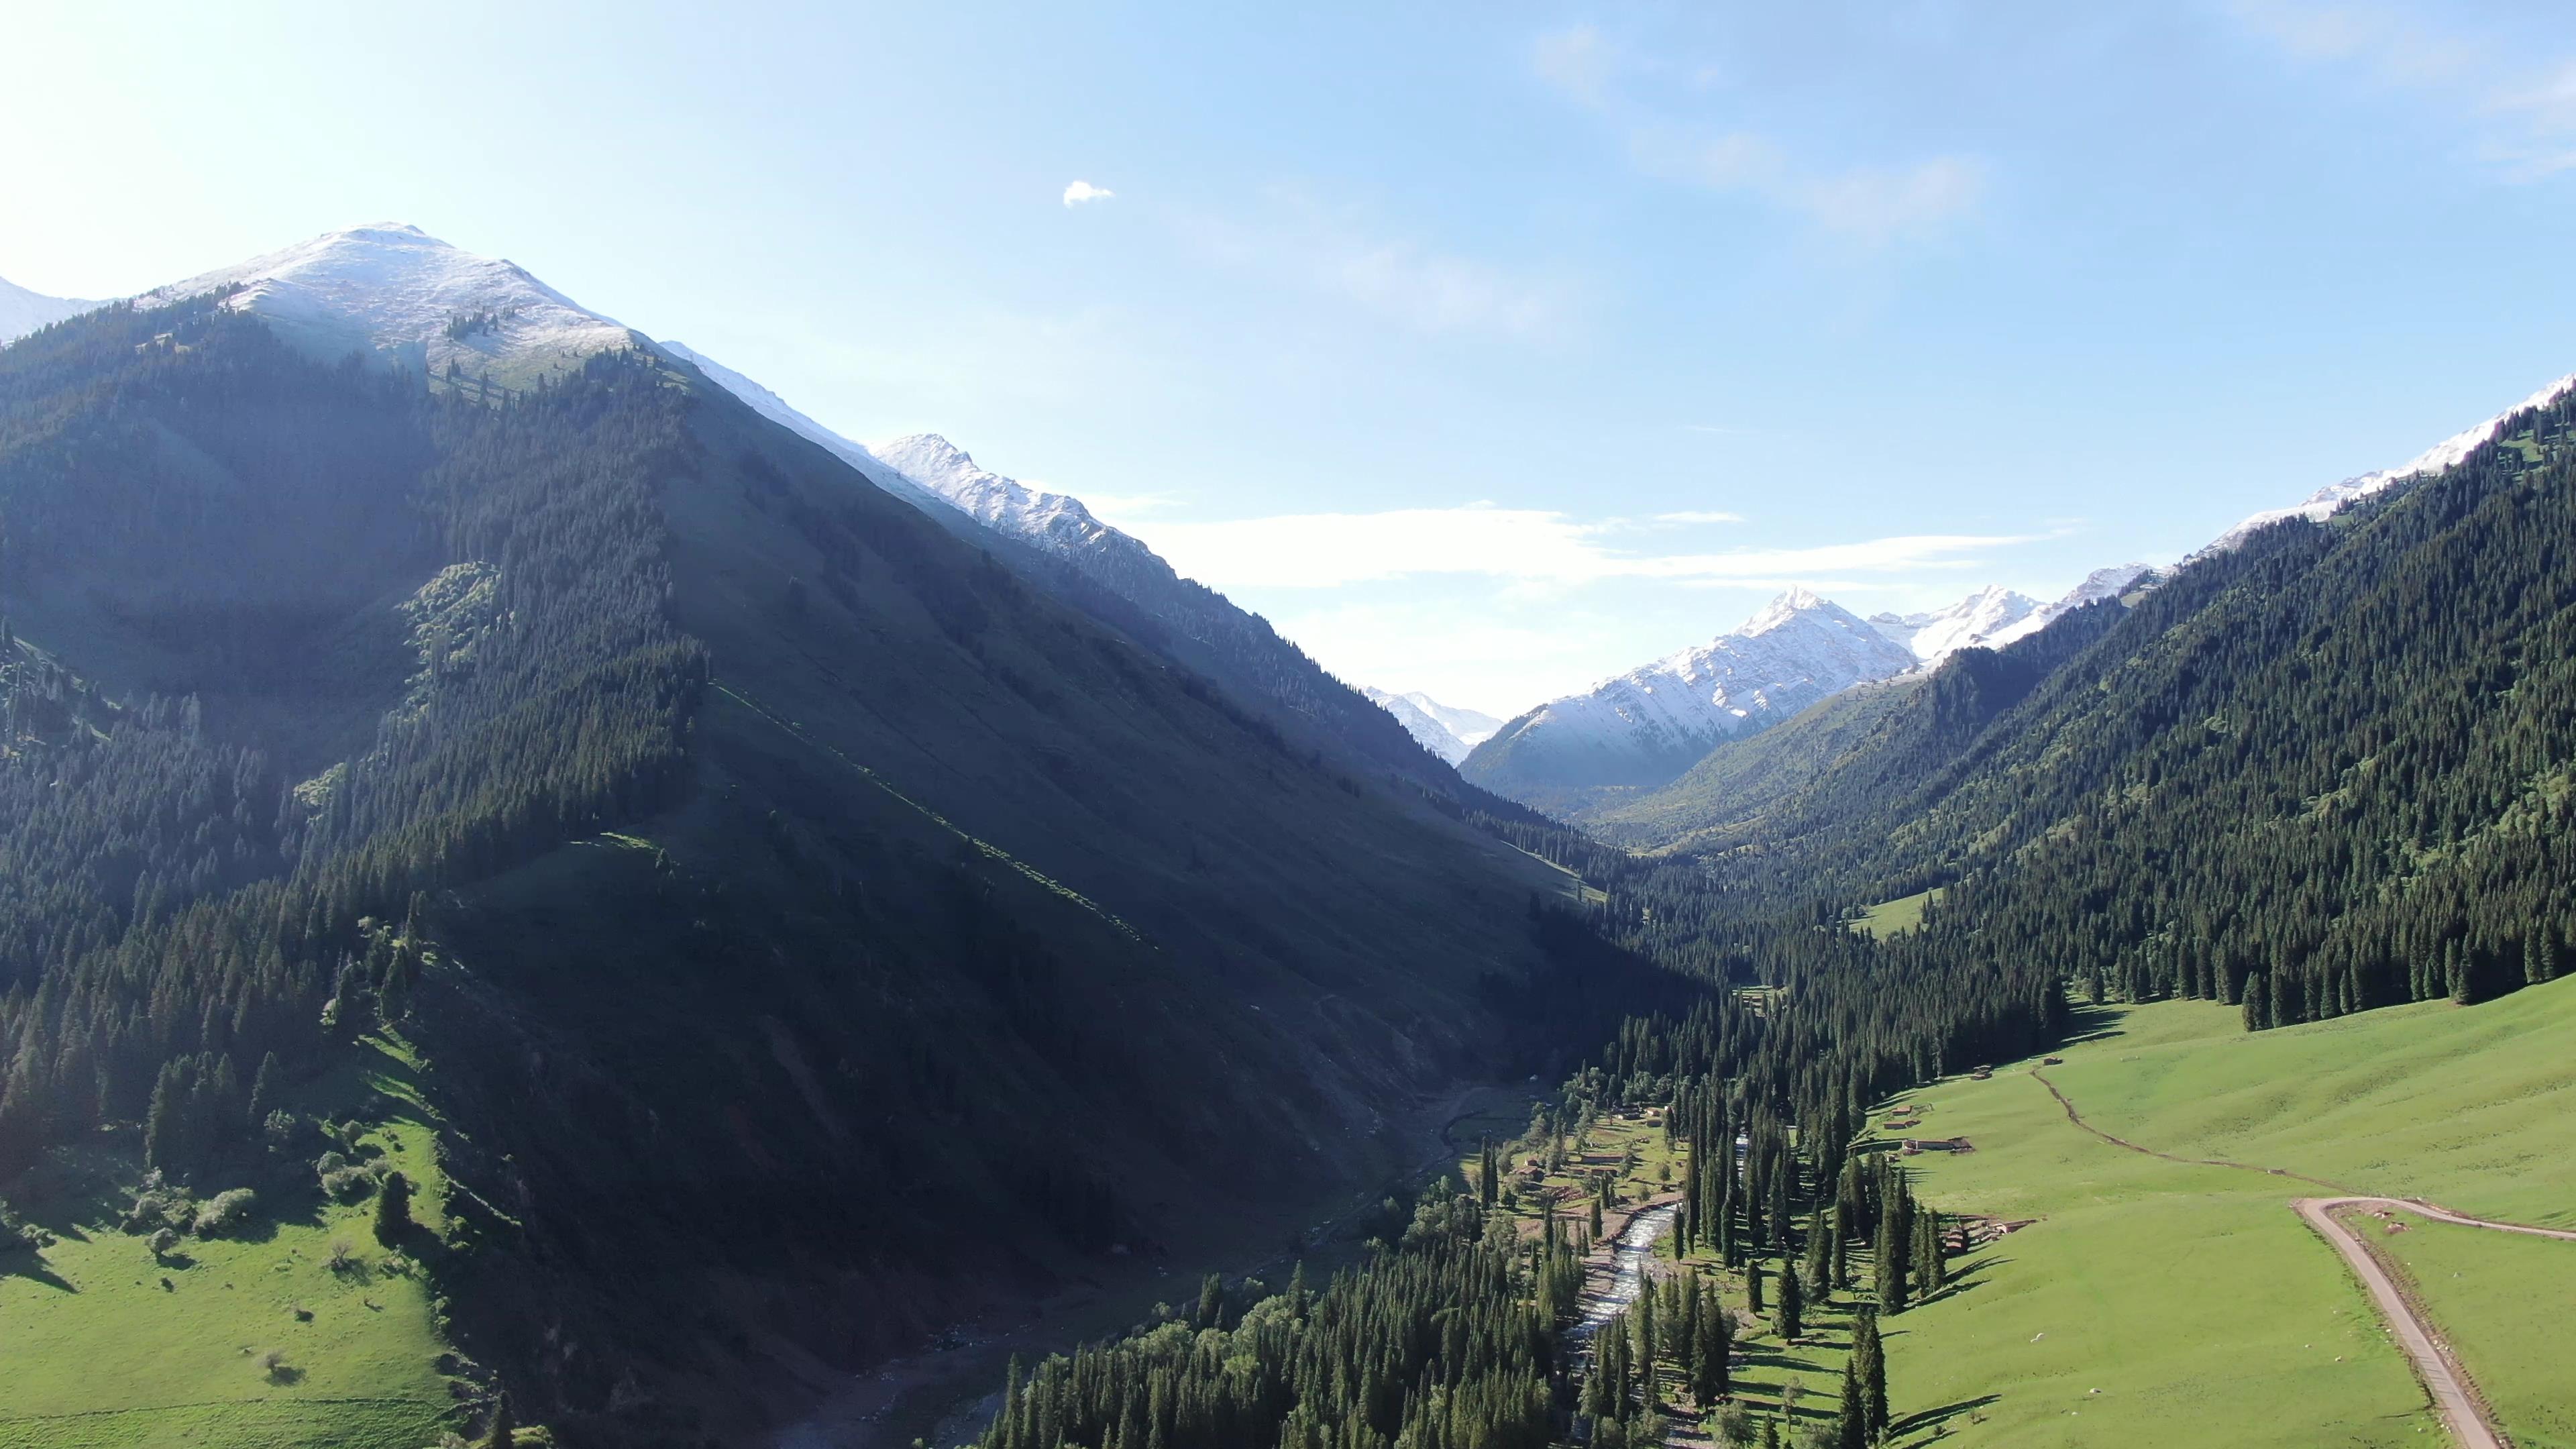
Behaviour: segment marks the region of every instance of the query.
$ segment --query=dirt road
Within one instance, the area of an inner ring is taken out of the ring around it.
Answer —
[[[2336,1249],[2374,1300],[2454,1438],[2468,1449],[2509,1449],[2509,1442],[2488,1417],[2465,1375],[2438,1343],[2431,1327],[2357,1235],[2333,1216],[2334,1209],[2350,1206],[2381,1205],[2421,1211],[2418,1205],[2373,1197],[2302,1198],[2293,1203],[2300,1216]],[[2498,1226],[2446,1215],[2442,1220],[2476,1226]]]
[[[2106,1132],[2086,1122],[2070,1099],[2035,1068],[2032,1073],[2060,1104],[2071,1124],[2113,1145],[2175,1163],[2236,1169],[2313,1183],[2337,1191],[2338,1196],[2295,1199],[2292,1207],[2340,1254],[2376,1303],[2452,1435],[2467,1449],[2511,1449],[2511,1442],[2492,1420],[2465,1369],[2451,1357],[2428,1320],[2360,1238],[2332,1215],[2338,1208],[2354,1207],[2395,1209],[2453,1225],[2576,1242],[2576,1232],[2471,1217],[2425,1202],[2354,1193],[2332,1182],[2283,1169],[2221,1159],[2183,1157],[2149,1148]]]

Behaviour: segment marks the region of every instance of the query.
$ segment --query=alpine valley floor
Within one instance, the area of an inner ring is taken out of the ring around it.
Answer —
[[[2092,1010],[2061,1065],[2012,1064],[1985,1080],[1954,1076],[1899,1099],[1922,1108],[1921,1137],[1966,1140],[1973,1150],[1913,1155],[1920,1196],[1944,1210],[2034,1221],[1971,1256],[1966,1285],[1890,1323],[1891,1388],[1903,1414],[1926,1405],[1973,1404],[1949,1429],[1980,1446],[2372,1446],[2441,1443],[2444,1430],[2371,1302],[2340,1258],[2292,1209],[2322,1182],[2354,1194],[2422,1199],[2468,1215],[2557,1228],[2576,1227],[2576,986],[2562,980],[2471,1008],[2431,1002],[2249,1036],[2236,1010],[2199,1001]],[[2554,1347],[2576,1302],[2576,1245],[2416,1220],[2386,1244],[2419,1284],[2418,1297],[2514,1443],[2528,1449],[2575,1445],[2576,1379]]]

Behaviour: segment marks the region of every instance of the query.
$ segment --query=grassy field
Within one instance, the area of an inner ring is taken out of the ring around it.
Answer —
[[[1914,1157],[1920,1194],[1941,1209],[2039,1221],[1965,1260],[1963,1289],[1893,1321],[1889,1353],[1897,1412],[1955,1412],[1951,1427],[1979,1445],[2421,1445],[2442,1431],[2360,1288],[2286,1204],[2319,1188],[2259,1172],[2175,1163],[2120,1148],[2078,1129],[2024,1063],[1982,1082],[1958,1077],[1908,1095],[1926,1110],[1925,1134],[1968,1137],[1973,1153]],[[2097,1037],[2069,1048],[2047,1074],[2096,1128],[2164,1152],[2274,1166],[2376,1194],[2421,1195],[2468,1213],[2565,1226],[2576,1178],[2576,990],[2562,983],[2466,1010],[2435,1002],[2248,1037],[2232,1009],[2199,1002],[2096,1014]],[[2560,1317],[2544,1295],[2493,1292],[2446,1299],[2462,1321],[2446,1325],[2477,1374],[2476,1343],[2553,1340]],[[2529,1376],[2499,1360],[2499,1396],[2509,1432],[2524,1415],[2538,1444],[2544,1417],[2576,1399],[2576,1386],[2556,1389],[2558,1408],[2503,1392]]]
[[[2444,1224],[2408,1214],[2396,1214],[2408,1230],[2379,1237],[2383,1260],[2398,1264],[2462,1361],[2470,1365],[2487,1400],[2520,1449],[2576,1449],[2576,1365],[2570,1364],[2564,1325],[2576,1319],[2576,1245]]]
[[[0,1258],[0,1335],[5,1335],[7,1372],[0,1374],[0,1449],[112,1449],[188,1445],[238,1449],[309,1449],[359,1445],[397,1449],[430,1444],[451,1424],[454,1399],[434,1362],[444,1352],[430,1291],[418,1269],[393,1260],[372,1234],[373,1201],[271,1210],[268,1204],[241,1236],[184,1240],[164,1260],[115,1225],[126,1198],[101,1190],[56,1212],[27,1213],[58,1236],[40,1255]],[[362,1140],[417,1183],[414,1218],[433,1233],[440,1227],[441,1182],[430,1153],[431,1124],[411,1083],[414,1064],[398,1041],[377,1041],[306,1104],[383,1115]],[[72,1167],[105,1180],[133,1177],[120,1144],[106,1144]],[[337,1245],[355,1260],[336,1271],[330,1264]]]
[[[1899,934],[1918,927],[1926,906],[1939,899],[1942,890],[1936,888],[1873,905],[1865,909],[1860,916],[1850,922],[1850,929],[1862,934],[1874,936]]]

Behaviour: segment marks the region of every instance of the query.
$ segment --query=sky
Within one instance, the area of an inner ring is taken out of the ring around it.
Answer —
[[[121,296],[350,224],[399,219],[474,251],[507,256],[585,305],[723,360],[853,438],[940,431],[995,470],[1071,494],[1275,624],[1343,677],[1505,715],[1732,629],[1783,586],[1806,584],[1860,613],[1938,607],[1990,582],[2053,597],[2097,565],[2178,558],[2250,512],[2407,457],[2576,367],[2576,36],[2551,4],[2180,0],[1782,5],[786,5],[102,6],[33,0],[0,21],[15,56],[0,119],[0,277],[51,295]]]

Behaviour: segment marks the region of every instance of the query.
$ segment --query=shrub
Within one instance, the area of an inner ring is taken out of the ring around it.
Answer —
[[[356,1267],[358,1263],[351,1244],[346,1239],[336,1239],[331,1243],[327,1263],[328,1269],[336,1274],[348,1271]]]
[[[199,1237],[212,1238],[237,1229],[247,1223],[255,1208],[256,1194],[249,1188],[236,1188],[219,1193],[197,1212],[194,1229]]]
[[[153,1232],[147,1243],[156,1260],[169,1254],[176,1246],[179,1240],[178,1234],[167,1226]]]
[[[322,1174],[321,1184],[325,1193],[335,1200],[343,1202],[353,1202],[361,1200],[376,1189],[378,1181],[377,1175],[363,1167],[344,1166]]]
[[[269,1150],[282,1153],[291,1149],[297,1134],[298,1119],[291,1113],[283,1110],[277,1110],[268,1114],[263,1125],[264,1139]]]
[[[124,1232],[139,1235],[147,1234],[167,1224],[169,1202],[158,1191],[147,1191],[138,1195],[122,1222]]]

